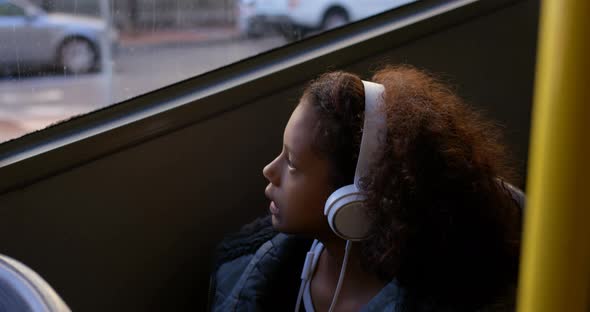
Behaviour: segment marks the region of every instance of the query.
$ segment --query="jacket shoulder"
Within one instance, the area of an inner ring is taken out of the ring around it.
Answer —
[[[257,218],[252,222],[243,226],[238,232],[227,235],[216,247],[214,265],[216,269],[224,263],[229,262],[233,260],[246,255],[253,254],[260,248],[262,244],[276,236],[278,233],[272,226],[271,216]]]
[[[264,217],[246,225],[238,232],[227,236],[217,247],[218,256],[210,287],[210,302],[213,311],[224,311],[230,307],[240,307],[238,311],[273,311],[279,306],[294,308],[295,301],[300,283],[300,272],[306,252],[311,244],[311,239],[278,232],[273,229],[270,217]]]

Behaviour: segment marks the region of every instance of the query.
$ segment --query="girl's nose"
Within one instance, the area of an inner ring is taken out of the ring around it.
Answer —
[[[272,162],[266,165],[263,169],[263,174],[266,179],[271,183],[275,185],[278,185],[278,175],[276,172],[276,164],[277,158],[275,158]]]

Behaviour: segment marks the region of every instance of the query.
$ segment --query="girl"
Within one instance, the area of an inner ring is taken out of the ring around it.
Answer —
[[[270,201],[270,217],[244,227],[241,233],[230,237],[220,245],[215,276],[213,311],[292,311],[296,307],[301,311],[454,311],[511,310],[516,282],[520,241],[520,207],[524,196],[504,181],[512,175],[506,164],[504,147],[498,143],[498,132],[491,123],[484,121],[445,86],[427,74],[409,66],[386,67],[371,78],[377,85],[364,82],[353,74],[338,72],[325,74],[309,84],[285,128],[281,153],[262,170],[269,183],[265,192]],[[367,229],[353,243],[336,230],[324,213],[327,200],[332,192],[354,181],[364,199],[361,203],[363,214],[346,221],[357,231],[365,219]],[[377,103],[376,113],[382,120],[366,122],[370,101]],[[377,145],[375,153],[363,152],[361,148],[369,141]],[[370,137],[362,135],[370,128],[382,127]],[[357,171],[363,163],[366,168],[361,177]],[[372,100],[368,93],[378,91]],[[306,250],[312,251],[306,259]]]

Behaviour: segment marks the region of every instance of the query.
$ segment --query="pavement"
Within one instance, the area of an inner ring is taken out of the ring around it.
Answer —
[[[219,26],[217,27],[202,27],[186,29],[168,29],[153,31],[148,29],[132,32],[121,32],[119,36],[119,48],[126,49],[149,48],[198,44],[207,44],[225,42],[238,39],[240,38],[240,34],[236,27],[232,26]]]

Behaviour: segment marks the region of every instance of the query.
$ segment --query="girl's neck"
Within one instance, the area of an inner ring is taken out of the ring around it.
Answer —
[[[381,290],[387,284],[377,279],[375,274],[363,270],[361,266],[361,255],[359,243],[352,243],[347,264],[343,285],[339,297],[339,301],[343,300],[357,307],[365,304]],[[317,281],[323,284],[320,288],[329,289],[328,293],[330,298],[334,292],[339,278],[344,257],[346,241],[332,234],[317,238],[324,246],[313,277]]]
[[[321,236],[317,238],[324,245],[324,251],[320,257],[320,261],[322,268],[322,273],[337,281],[340,274],[342,265],[344,260],[346,241],[332,233]],[[375,278],[374,274],[363,270],[361,263],[361,253],[359,243],[351,242],[351,247],[347,264],[345,276],[345,280],[357,284],[370,280],[374,280]]]

